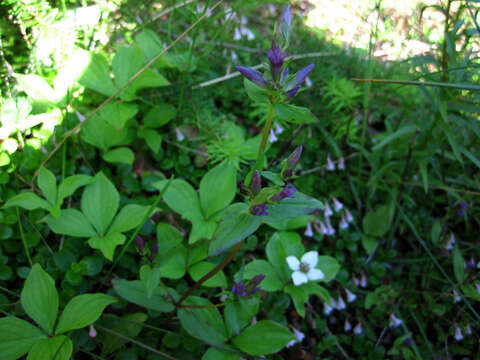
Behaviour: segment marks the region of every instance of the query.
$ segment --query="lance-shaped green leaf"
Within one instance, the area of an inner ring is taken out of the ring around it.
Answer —
[[[84,294],[76,296],[68,302],[60,318],[55,332],[57,335],[72,330],[83,328],[93,323],[99,318],[106,306],[117,301],[115,298],[104,294]]]
[[[149,210],[150,206],[146,206],[134,204],[128,204],[123,207],[115,218],[112,224],[108,230],[108,232],[125,232],[132,229],[136,228],[141,222]]]
[[[35,194],[31,192],[26,192],[14,196],[8,200],[4,206],[6,208],[16,206],[18,206],[28,210],[34,210],[32,209],[42,208],[46,210],[50,210],[51,206],[47,201],[41,198]]]
[[[149,265],[143,265],[140,269],[139,274],[140,280],[144,287],[146,292],[147,298],[151,298],[153,294],[155,289],[158,287],[161,276],[160,268],[156,267],[153,268]]]
[[[4,317],[0,319],[0,352],[2,360],[16,360],[28,352],[37,341],[43,338],[46,338],[46,334],[41,330],[33,325],[25,321],[15,317]]]
[[[53,232],[60,234],[68,235],[74,237],[89,237],[96,236],[96,233],[92,226],[83,213],[76,209],[70,208],[71,209],[61,210],[58,218],[50,215],[46,218],[46,222]]]
[[[155,288],[151,297],[147,297],[147,292],[142,282],[138,280],[134,281],[129,281],[121,279],[113,280],[113,287],[118,295],[128,301],[152,310],[163,312],[169,312],[174,310],[175,306],[167,300],[165,291],[160,287]],[[169,289],[170,294],[176,299],[177,296],[173,289]]]
[[[90,222],[95,228],[100,235],[103,235],[118,210],[119,204],[119,195],[115,187],[107,177],[103,173],[99,173],[95,178],[93,182],[86,187],[83,193],[81,204],[82,211]]]
[[[281,221],[290,218],[305,215],[310,213],[316,210],[323,210],[323,204],[319,201],[313,198],[309,197],[302,193],[296,192],[293,196],[293,198],[286,198],[276,203],[270,204],[269,203],[267,211],[269,215],[262,217],[264,221]]]
[[[30,351],[27,360],[69,360],[71,357],[73,349],[73,344],[69,337],[62,335],[51,338],[43,339],[36,342]]]
[[[61,183],[58,188],[57,203],[62,203],[64,199],[73,194],[76,190],[82,186],[86,185],[94,179],[90,176],[84,175],[73,175],[64,179]]]
[[[48,333],[52,333],[58,313],[58,308],[59,302],[57,290],[56,290],[54,281],[49,274],[45,272],[39,264],[35,264],[32,268],[25,282],[21,295],[21,303],[27,314]]]
[[[40,167],[40,168],[37,180],[38,185],[43,194],[52,206],[56,203],[57,195],[57,188],[56,179],[53,173],[44,167]]]

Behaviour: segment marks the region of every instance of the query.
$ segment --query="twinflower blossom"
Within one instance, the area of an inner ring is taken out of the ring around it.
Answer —
[[[446,250],[450,251],[453,250],[454,244],[456,243],[456,239],[454,234],[452,232],[447,243],[445,247],[446,249]]]
[[[272,144],[273,143],[279,140],[278,139],[278,138],[274,132],[272,128],[270,131],[269,140]]]
[[[288,256],[286,260],[290,269],[293,270],[292,277],[293,282],[295,286],[298,286],[309,281],[321,280],[325,277],[323,273],[320,269],[316,269],[318,262],[318,251],[309,251],[302,256],[301,260],[299,260],[294,256]]]
[[[339,310],[343,310],[346,309],[346,305],[341,295],[340,295],[337,301],[336,306],[337,304],[336,308]]]
[[[390,316],[389,326],[390,325],[392,327],[396,327],[401,325],[403,321],[400,319],[396,317],[394,313],[393,312]]]
[[[97,332],[93,325],[90,325],[89,329],[89,333],[88,333],[90,338],[95,338],[97,336]]]
[[[355,334],[360,335],[362,332],[362,325],[360,321],[354,328],[353,331]]]
[[[324,305],[324,309],[323,311],[325,315],[329,315],[334,309],[335,305],[333,299],[330,301],[332,301],[332,305],[330,306],[328,303],[324,302],[323,307]]]
[[[331,159],[330,156],[327,156],[327,162],[326,169],[329,171],[334,171],[335,169],[335,165]]]
[[[345,168],[345,161],[343,157],[341,157],[338,162],[337,166],[339,170],[344,170]]]
[[[460,296],[456,290],[453,290],[454,302],[457,303],[461,301],[461,297]]]
[[[294,328],[293,327],[293,331],[295,338],[296,336],[296,340],[293,340],[287,343],[286,347],[289,348],[296,344],[296,343],[301,342],[304,340],[305,336],[305,334]]]
[[[327,230],[327,235],[331,236],[335,234],[335,230],[333,228],[331,224],[330,219],[331,218],[327,217],[325,219]]]
[[[465,333],[469,335],[472,335],[472,330],[470,324],[467,324],[466,328],[465,329]]]
[[[308,222],[306,229],[304,233],[305,236],[308,237],[313,237],[314,234],[312,230],[312,226],[310,222]]]
[[[347,302],[352,302],[356,300],[357,296],[349,290],[345,288],[345,292],[347,296]]]
[[[350,223],[351,222],[354,220],[352,215],[348,209],[345,209],[345,215],[346,221]]]
[[[185,136],[184,135],[180,130],[181,129],[175,128],[176,136],[177,140],[180,141],[184,140]]]
[[[349,321],[347,320],[349,319],[345,320],[344,326],[344,330],[345,332],[349,332],[350,331],[352,327]]]
[[[334,209],[337,213],[338,212],[343,208],[343,204],[334,197],[333,199]]]
[[[342,215],[341,221],[339,226],[340,228],[340,229],[344,230],[348,228],[349,226],[349,225],[344,215]]]
[[[328,201],[325,200],[324,212],[324,216],[327,217],[331,216],[332,214],[333,216],[333,212],[330,207]]]
[[[461,330],[460,327],[456,326],[455,333],[455,340],[459,341],[463,339],[464,338]]]
[[[325,226],[322,221],[318,221],[314,223],[314,225],[315,231],[323,235],[325,235],[327,234],[327,230]]]

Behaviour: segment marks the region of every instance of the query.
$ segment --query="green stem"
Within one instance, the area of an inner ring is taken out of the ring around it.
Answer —
[[[19,229],[25,252],[27,258],[30,266],[31,268],[33,265],[32,260],[30,256],[28,245],[26,241],[25,236],[21,222],[20,213],[18,207],[16,207],[17,216]]]
[[[261,142],[257,156],[255,167],[257,167],[262,155],[264,152],[269,134],[271,129],[274,112],[274,107],[272,103],[269,108],[269,110],[264,128]]]

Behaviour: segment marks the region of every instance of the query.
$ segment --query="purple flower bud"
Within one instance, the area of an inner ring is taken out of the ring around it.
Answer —
[[[286,198],[293,198],[294,193],[297,191],[295,187],[292,184],[288,183],[280,192],[274,195],[271,199],[273,201],[280,201]]]
[[[261,73],[253,69],[241,66],[236,66],[236,69],[245,77],[257,85],[261,87],[265,88],[269,85],[268,84]]]
[[[242,283],[235,283],[233,287],[232,288],[232,292],[235,296],[244,297],[246,296],[246,288],[244,284]]]
[[[248,285],[248,291],[247,295],[250,296],[256,294],[259,290],[260,292],[260,287],[257,286],[262,282],[266,275],[260,274],[251,279]]]
[[[282,73],[283,63],[287,54],[286,50],[283,54],[279,46],[276,46],[274,40],[271,47],[268,52],[268,58],[270,62],[270,69],[272,76],[273,80],[277,80],[279,75]]]
[[[288,169],[284,171],[283,176],[284,179],[288,179],[292,177],[293,175],[293,170],[289,169]]]
[[[281,24],[282,30],[285,28],[289,29],[291,24],[291,20],[290,5],[287,5],[284,10],[282,17],[282,21]]]
[[[289,69],[287,65],[284,70],[282,75],[282,79],[280,80],[285,81],[288,76],[289,72]]]
[[[155,258],[158,253],[159,250],[158,243],[159,242],[155,241],[151,249],[150,256],[149,258],[151,262],[153,262]]]
[[[411,338],[406,338],[405,341],[404,341],[407,346],[411,347],[413,344],[413,342]]]
[[[260,216],[268,216],[267,210],[267,206],[264,204],[258,204],[253,206],[252,206],[250,210],[253,215]]]
[[[466,202],[463,200],[457,205],[458,209],[457,216],[460,217],[465,217],[468,206],[467,202]]]
[[[297,77],[295,86],[300,86],[305,80],[307,76],[313,68],[314,66],[314,64],[309,64],[308,66],[302,69],[297,73]]]
[[[239,192],[244,195],[249,195],[249,192],[247,188],[243,183],[239,183],[238,186]]]
[[[286,96],[287,100],[293,98],[296,94],[300,88],[300,86],[297,86],[292,89],[286,92]]]
[[[144,245],[145,245],[144,241],[138,234],[136,237],[136,245],[139,252],[142,253],[144,249]]]
[[[258,194],[260,191],[262,186],[261,183],[261,178],[258,170],[255,170],[252,176],[250,184],[250,189],[252,193],[254,196]]]
[[[301,156],[303,148],[301,144],[300,146],[297,147],[287,159],[286,164],[286,168],[289,169],[294,170],[297,165]]]

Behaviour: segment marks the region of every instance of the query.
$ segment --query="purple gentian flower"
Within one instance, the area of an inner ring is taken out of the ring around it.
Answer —
[[[232,292],[235,296],[244,297],[247,295],[246,292],[246,286],[242,283],[235,283],[233,287],[232,288]]]
[[[287,100],[290,99],[296,95],[296,94],[300,88],[300,86],[297,86],[292,89],[286,92],[286,96]]]
[[[273,201],[280,201],[286,198],[293,198],[294,193],[297,191],[295,187],[292,184],[288,183],[280,192],[274,195],[271,199]]]
[[[253,69],[241,66],[236,66],[236,69],[245,77],[257,85],[265,89],[268,85],[267,81],[266,81],[261,73]]]
[[[287,52],[282,53],[282,52],[279,46],[276,46],[274,40],[271,47],[268,52],[268,58],[270,62],[270,69],[272,77],[275,81],[277,80],[282,71],[283,65],[284,60],[287,54]]]
[[[295,86],[298,86],[302,84],[305,80],[307,76],[313,68],[314,66],[314,64],[309,64],[309,65],[302,69],[297,73],[296,83]]]
[[[267,206],[264,204],[258,204],[253,206],[252,206],[250,210],[253,215],[260,216],[268,216],[267,210]]]
[[[457,213],[458,217],[465,217],[468,206],[467,201],[466,203],[463,199],[457,206],[458,207],[458,211]]]

